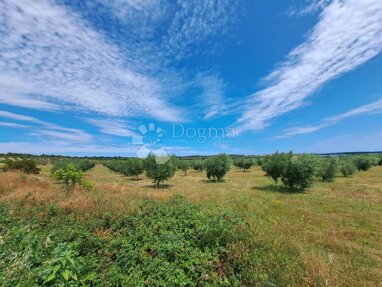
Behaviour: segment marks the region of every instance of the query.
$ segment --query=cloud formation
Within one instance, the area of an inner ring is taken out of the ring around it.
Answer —
[[[296,127],[285,129],[283,134],[274,138],[284,138],[291,137],[296,135],[305,134],[311,133],[321,129],[335,124],[343,120],[360,115],[374,113],[378,112],[382,112],[382,99],[381,99],[369,104],[363,105],[350,111],[346,112],[336,116],[328,117],[322,120],[320,124],[300,127]]]
[[[300,107],[305,104],[306,98],[315,93],[328,82],[358,67],[379,54],[382,50],[382,0],[349,0],[345,1],[333,0],[320,14],[318,23],[314,27],[308,39],[302,44],[290,52],[286,60],[277,67],[267,78],[268,86],[264,89],[249,96],[246,106],[248,107],[237,122],[239,132],[260,130],[267,126],[270,120]]]
[[[181,120],[178,110],[174,108],[164,99],[160,82],[155,78],[136,71],[126,62],[122,53],[117,47],[107,42],[105,38],[94,30],[78,15],[62,6],[54,4],[47,0],[38,0],[31,2],[26,0],[14,1],[6,0],[0,2],[0,48],[2,52],[0,58],[0,103],[31,108],[52,110],[65,109],[75,109],[83,111],[90,111],[111,116],[127,116],[148,115],[161,120]]]

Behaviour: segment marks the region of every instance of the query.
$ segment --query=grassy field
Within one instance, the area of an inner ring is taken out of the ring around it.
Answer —
[[[233,249],[239,257],[243,254],[257,254],[257,246],[262,250],[258,260],[248,262],[248,272],[260,272],[259,286],[382,286],[382,167],[374,167],[366,172],[360,172],[351,178],[338,177],[334,183],[318,183],[304,193],[289,193],[280,185],[275,185],[272,180],[266,178],[260,168],[256,167],[247,173],[234,168],[227,175],[224,182],[213,182],[207,181],[204,173],[189,171],[186,176],[181,172],[159,189],[155,189],[150,181],[144,177],[135,180],[110,171],[105,167],[99,164],[85,174],[94,184],[96,189],[89,191],[78,189],[69,192],[60,184],[53,181],[50,176],[49,166],[42,167],[42,174],[28,176],[18,173],[0,173],[0,199],[2,206],[13,213],[8,217],[22,221],[23,226],[28,226],[33,218],[33,224],[41,222],[56,209],[83,222],[89,221],[89,215],[97,219],[107,212],[111,218],[136,212],[148,199],[162,202],[166,202],[175,196],[180,196],[206,211],[214,209],[231,212],[244,220],[249,229],[250,245],[234,244]],[[100,228],[96,227],[92,229],[93,235],[110,241],[108,227]],[[8,281],[17,266],[6,268],[0,264],[0,276]],[[3,224],[1,228],[0,248],[7,239],[7,226]],[[262,281],[260,277],[278,273],[276,282]],[[0,286],[13,286],[8,282],[0,279]],[[265,243],[267,248],[261,248]]]

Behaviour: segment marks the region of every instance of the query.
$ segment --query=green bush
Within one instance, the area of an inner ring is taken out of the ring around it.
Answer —
[[[375,166],[375,161],[372,157],[366,156],[355,156],[353,160],[359,172],[360,171],[366,171],[370,169],[374,164]]]
[[[292,156],[292,152],[286,153],[281,153],[277,152],[269,156],[264,157],[262,161],[261,160],[261,165],[262,169],[267,177],[271,177],[277,184],[278,181],[282,176],[286,169],[288,164],[291,160]]]
[[[284,184],[289,187],[290,191],[302,191],[312,185],[314,181],[316,173],[316,165],[317,161],[316,157],[311,155],[306,154],[300,156],[296,158],[291,158],[287,163],[282,173],[281,179]]]
[[[29,174],[39,174],[40,170],[37,166],[36,164],[37,163],[32,160],[27,159],[17,160],[12,160],[8,159],[5,161],[5,165],[3,168],[4,171],[18,170],[24,173]]]
[[[89,160],[73,159],[62,159],[64,160],[59,160],[55,161],[51,169],[51,173],[53,174],[59,169],[65,168],[66,166],[70,164],[75,166],[76,168],[77,169],[83,172],[84,172],[94,167],[95,165],[95,163],[94,162]]]
[[[73,186],[77,183],[82,183],[84,188],[90,189],[93,187],[90,181],[83,181],[83,179],[84,173],[80,170],[73,164],[68,164],[68,165],[55,171],[53,175],[53,178],[58,181],[63,181],[68,187],[69,185]]]
[[[339,168],[337,158],[333,157],[331,158],[322,158],[318,161],[319,163],[317,174],[319,178],[323,181],[328,182],[333,182],[335,178]]]
[[[223,154],[219,154],[219,155],[207,158],[205,162],[206,174],[208,179],[212,179],[214,180],[221,181],[224,177],[226,173],[230,170],[230,163],[231,165],[230,159],[227,155]]]
[[[382,158],[381,156],[378,162],[378,165],[381,166],[382,166]]]
[[[185,176],[187,175],[187,172],[190,167],[190,162],[187,160],[179,160],[178,163],[178,169],[179,169],[183,171]]]
[[[241,158],[233,161],[233,164],[240,169],[243,169],[245,171],[249,170],[254,164],[254,160],[251,158]]]
[[[357,170],[357,168],[353,161],[347,157],[346,157],[342,159],[341,158],[340,164],[340,168],[339,168],[341,173],[344,177],[348,177],[354,175]]]
[[[204,171],[205,167],[204,161],[202,160],[195,160],[194,162],[193,160],[192,167],[193,169],[198,172]]]
[[[166,158],[161,159],[160,157],[150,153],[144,161],[144,167],[148,178],[152,179],[153,183],[155,183],[156,187],[159,187],[160,183],[166,180],[168,180],[174,176],[177,168],[177,160],[175,156],[170,156],[168,159]]]

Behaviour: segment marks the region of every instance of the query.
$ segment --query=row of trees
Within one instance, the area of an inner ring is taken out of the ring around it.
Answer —
[[[55,171],[59,169],[64,168],[70,164],[75,166],[76,168],[77,169],[83,172],[89,170],[95,166],[95,162],[90,160],[84,159],[63,159],[59,160],[53,161],[53,165],[51,169],[51,173],[54,174]]]
[[[15,160],[9,159],[7,159],[3,161],[4,167],[1,169],[4,171],[12,171],[17,170],[27,174],[37,174],[40,172],[40,168],[38,168],[36,162],[32,160],[28,159]]]
[[[311,186],[315,180],[319,180],[329,182],[334,180],[338,173],[341,173],[344,177],[348,177],[354,175],[356,171],[366,171],[377,164],[382,165],[382,160],[378,157],[370,155],[333,157],[322,157],[310,154],[306,154],[297,156],[290,153],[278,153],[264,157],[261,161],[261,166],[266,176],[270,177],[277,183],[280,179],[284,185],[288,186],[290,190],[294,190],[301,191]]]

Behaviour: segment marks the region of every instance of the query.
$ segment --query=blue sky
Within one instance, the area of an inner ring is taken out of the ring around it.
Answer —
[[[84,1],[56,0],[0,0],[0,152],[18,152],[40,154],[94,155],[134,155],[149,151],[163,151],[180,155],[225,153],[248,154],[262,154],[276,151],[315,152],[363,151],[382,150],[382,0],[318,0],[262,1],[240,0],[168,1],[160,0],[90,0]]]

